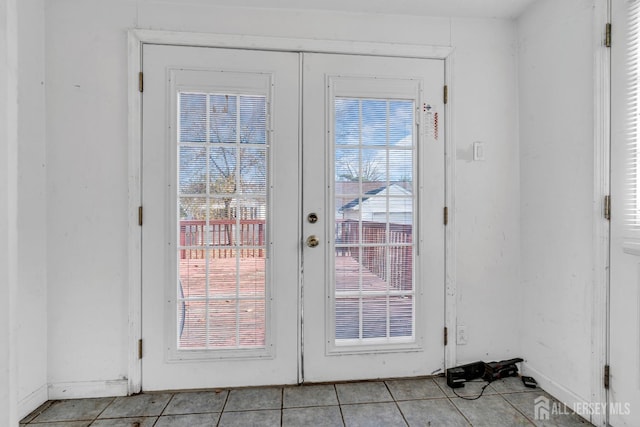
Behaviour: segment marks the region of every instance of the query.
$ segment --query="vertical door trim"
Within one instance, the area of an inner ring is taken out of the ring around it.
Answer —
[[[608,393],[604,385],[604,366],[608,363],[609,313],[609,291],[610,221],[604,218],[604,197],[610,193],[611,111],[610,107],[611,93],[611,49],[605,46],[605,27],[611,18],[611,0],[598,0],[595,4],[593,28],[594,66],[594,160],[593,246],[594,266],[592,312],[592,363],[591,394],[590,398],[592,402],[608,402]],[[591,421],[596,426],[608,425],[608,416],[604,414],[593,414]]]
[[[445,240],[444,244],[445,258],[445,291],[444,295],[445,313],[444,325],[448,335],[444,349],[445,370],[457,365],[457,346],[455,335],[457,324],[457,302],[456,259],[456,226],[455,203],[456,161],[455,156],[456,148],[453,123],[454,119],[456,93],[453,76],[455,52],[452,52],[445,60],[445,83],[447,87],[447,102],[444,106],[445,126],[445,163],[444,167],[445,175],[445,195],[444,206],[448,207],[447,224],[445,228]]]
[[[298,343],[297,368],[298,384],[302,384],[304,380],[304,321],[303,312],[304,292],[302,256],[302,250],[299,250],[297,255],[298,269],[298,337],[297,335]],[[303,145],[303,126],[302,128],[304,98],[303,94],[304,76],[303,72],[304,68],[304,55],[299,54],[298,86],[299,90],[298,109],[298,139],[299,143],[298,156],[298,178],[301,179],[302,175],[302,167],[304,146]],[[301,183],[298,186],[298,198],[299,204],[298,209],[298,213],[300,220],[298,223],[298,236],[303,236],[304,219],[303,202],[303,189]]]
[[[142,70],[142,52],[143,40],[131,31],[128,34],[128,170],[128,283],[128,344],[128,391],[129,395],[141,392],[142,382],[141,358],[139,356],[139,342],[142,338],[142,245],[142,228],[139,224],[138,210],[142,202],[141,174],[142,138],[142,94],[139,90],[139,74]]]
[[[128,211],[128,281],[129,285],[128,312],[128,394],[140,393],[142,385],[141,360],[138,356],[138,342],[142,337],[142,272],[142,229],[138,224],[138,211],[142,198],[141,176],[142,144],[142,99],[143,93],[139,92],[139,72],[143,70],[142,49],[144,44],[156,44],[277,51],[346,54],[433,59],[445,60],[446,82],[451,90],[453,82],[452,62],[450,58],[454,50],[451,46],[424,45],[287,38],[258,36],[232,35],[132,29],[128,31],[128,184],[129,190]],[[455,247],[452,243],[455,235],[455,215],[451,215],[445,234],[445,297],[445,326],[455,331],[456,286],[455,277]],[[451,208],[455,199],[453,167],[454,163],[455,143],[452,137],[452,96],[445,106],[445,199]],[[445,367],[453,366],[456,361],[455,344],[445,345]],[[299,354],[300,367],[299,374],[302,379],[302,355]],[[301,329],[299,339],[303,339]]]

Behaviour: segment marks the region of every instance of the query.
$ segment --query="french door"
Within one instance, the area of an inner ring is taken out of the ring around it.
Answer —
[[[142,381],[144,390],[256,385],[417,375],[443,369],[444,277],[444,239],[442,215],[444,196],[444,147],[441,100],[444,70],[442,61],[411,59],[147,45],[143,49],[144,88],[142,181],[144,216],[142,251],[142,332],[143,338]]]
[[[443,61],[419,59],[313,54],[304,54],[303,158],[304,314],[304,376],[306,381],[324,381],[423,375],[443,369],[444,283],[444,138],[439,127],[444,71]]]
[[[294,383],[298,381],[298,202],[298,138],[299,62],[297,54],[167,46],[145,45],[143,53],[145,85],[143,96],[143,197],[144,217],[142,249],[142,327],[144,354],[142,361],[142,385],[145,390]]]

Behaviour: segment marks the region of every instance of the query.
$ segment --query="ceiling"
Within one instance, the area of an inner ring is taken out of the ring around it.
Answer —
[[[278,9],[326,10],[333,11],[422,16],[453,17],[504,18],[516,18],[532,3],[537,0],[186,0],[190,3],[207,3],[221,6]]]

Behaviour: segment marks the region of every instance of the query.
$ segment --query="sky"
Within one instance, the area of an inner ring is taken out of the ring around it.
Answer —
[[[266,97],[259,96],[194,93],[181,93],[179,101],[179,120],[178,139],[183,143],[179,150],[179,182],[181,192],[204,194],[206,189],[207,164],[211,183],[216,182],[225,176],[234,175],[238,164],[237,158],[240,151],[242,179],[252,181],[255,188],[266,188],[266,160],[267,124]],[[413,176],[414,114],[414,100],[357,99],[353,98],[336,98],[334,102],[335,114],[334,129],[335,145],[335,179],[342,181],[357,180],[360,175],[364,180],[387,181],[411,181]],[[229,148],[218,146],[210,146],[207,163],[207,143],[229,144]],[[235,144],[238,140],[244,148],[237,152]],[[237,130],[239,124],[239,136]]]

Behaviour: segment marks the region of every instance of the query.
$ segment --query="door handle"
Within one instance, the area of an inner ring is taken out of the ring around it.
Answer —
[[[306,240],[306,245],[311,248],[317,247],[318,246],[320,242],[316,235],[310,235]]]

